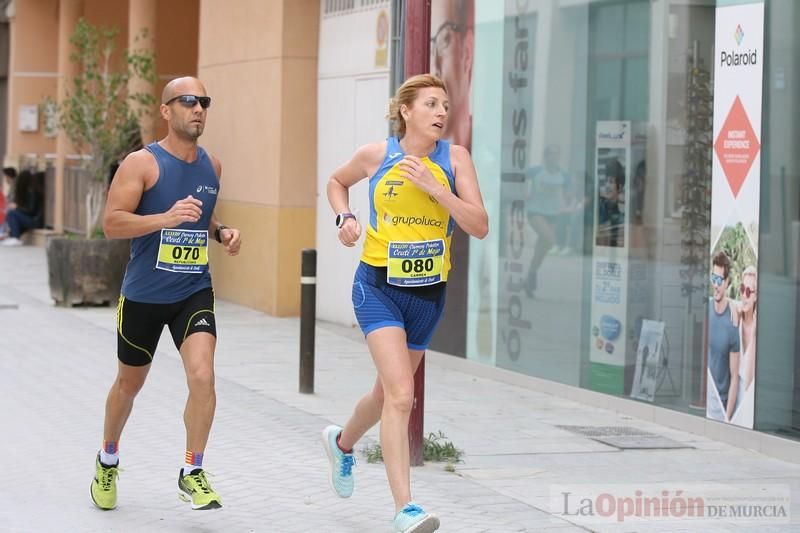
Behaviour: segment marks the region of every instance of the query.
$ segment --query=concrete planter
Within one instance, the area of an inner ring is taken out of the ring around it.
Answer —
[[[108,305],[117,300],[119,295],[123,276],[129,256],[130,241],[126,240],[118,240],[70,238],[57,237],[49,239],[46,247],[47,255],[49,284],[51,296],[58,306],[91,305]]]

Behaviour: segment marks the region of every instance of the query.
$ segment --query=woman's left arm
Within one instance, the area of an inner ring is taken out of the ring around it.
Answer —
[[[406,171],[405,176],[415,184],[436,199],[450,214],[462,230],[474,237],[482,239],[488,234],[488,215],[485,209],[477,180],[476,172],[469,153],[464,147],[452,144],[450,151],[457,195],[443,187],[432,175],[420,159],[413,156],[407,156],[400,164]]]
[[[455,180],[455,188],[459,195],[442,188],[434,196],[441,205],[447,209],[460,227],[471,236],[481,239],[485,238],[488,233],[488,215],[484,206],[477,179],[476,171],[469,152],[466,148],[458,145],[451,145],[451,159]]]

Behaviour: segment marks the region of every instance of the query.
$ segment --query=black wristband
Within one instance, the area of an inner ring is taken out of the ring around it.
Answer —
[[[216,228],[214,234],[215,240],[220,243],[222,243],[220,231],[223,229],[228,229],[228,227],[222,224],[218,224]]]

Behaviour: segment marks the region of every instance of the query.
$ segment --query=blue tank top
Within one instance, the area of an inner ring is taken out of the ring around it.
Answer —
[[[154,186],[144,192],[135,213],[139,215],[148,215],[165,213],[179,200],[190,195],[202,201],[202,216],[196,223],[184,223],[174,229],[207,231],[216,202],[219,186],[219,181],[210,158],[202,148],[198,147],[196,161],[188,163],[172,155],[154,141],[146,147],[158,164],[159,174]],[[129,300],[146,303],[174,303],[187,298],[198,291],[211,287],[211,278],[207,263],[193,272],[177,272],[156,268],[159,261],[159,249],[162,242],[162,232],[158,231],[132,239],[130,257],[120,292]]]

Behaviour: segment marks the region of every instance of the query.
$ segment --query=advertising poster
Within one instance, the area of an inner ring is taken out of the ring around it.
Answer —
[[[448,119],[443,135],[444,139],[472,151],[472,77],[475,42],[475,9],[474,0],[433,0],[430,4],[431,13],[430,72],[440,78],[446,86],[449,104]],[[431,348],[465,357],[467,350],[465,335],[457,335],[453,332],[463,332],[467,326],[468,293],[469,289],[468,268],[453,268],[448,279],[449,293],[440,325],[432,340]],[[454,265],[467,265],[470,261],[470,243],[467,234],[456,226],[451,241],[451,259]],[[487,347],[491,349],[492,335],[492,320],[484,314],[488,327],[482,327],[480,338],[481,353],[486,353]],[[480,306],[488,307],[489,294],[485,294]],[[482,267],[486,276],[487,267]]]
[[[662,347],[665,323],[649,320],[643,320],[637,350],[636,365],[630,397],[653,402],[658,384],[659,372],[664,366],[665,361],[662,356]]]
[[[599,121],[596,127],[594,236],[593,240],[590,359],[591,365],[591,386],[593,390],[619,395],[624,393],[624,371],[626,347],[626,331],[629,224],[626,220],[626,206],[628,205],[629,177],[631,162],[631,123],[627,121]]]
[[[447,89],[449,104],[448,120],[443,138],[471,150],[472,127],[471,90],[475,40],[474,33],[474,0],[432,0],[431,5],[431,26],[430,67],[431,73],[442,79]]]
[[[710,269],[708,322],[706,414],[708,418],[752,428],[755,396],[757,294],[758,290],[758,232],[760,185],[760,144],[761,140],[764,9],[762,2],[716,8],[714,87],[713,148]]]

